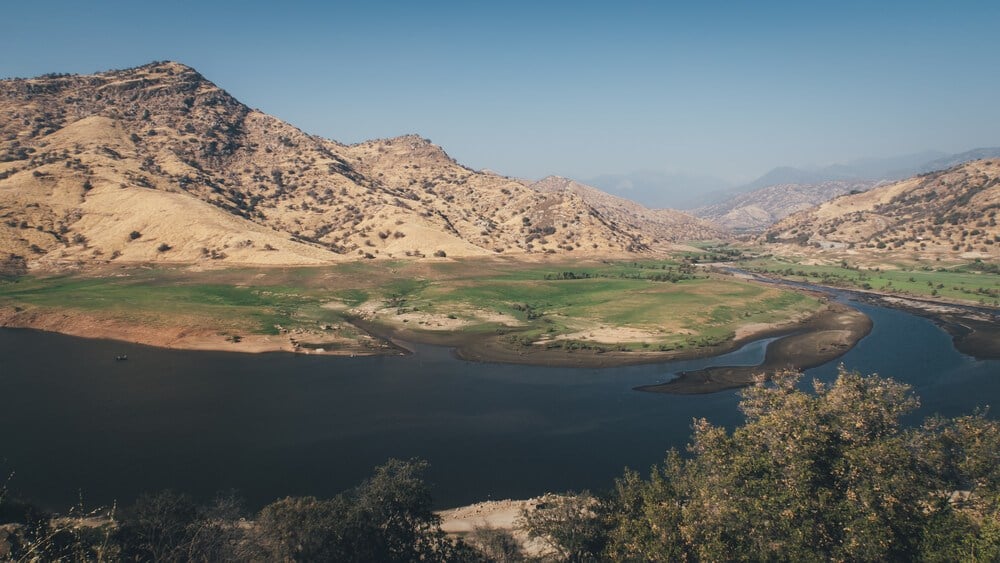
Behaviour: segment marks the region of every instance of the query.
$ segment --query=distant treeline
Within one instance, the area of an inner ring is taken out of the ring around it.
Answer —
[[[675,283],[679,281],[695,279],[693,265],[682,264],[677,267],[662,265],[658,269],[662,271],[651,273],[639,271],[604,272],[572,271],[564,271],[556,273],[548,273],[544,275],[544,280],[575,280],[596,278],[609,279],[623,279],[646,280],[661,282],[670,282]],[[632,266],[640,270],[645,269],[656,270],[657,268],[647,267],[635,264]]]

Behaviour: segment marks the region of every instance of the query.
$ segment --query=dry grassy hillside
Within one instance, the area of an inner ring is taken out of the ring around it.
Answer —
[[[810,210],[791,215],[768,230],[764,238],[769,242],[816,248],[841,249],[849,252],[925,258],[940,257],[995,260],[1000,257],[1000,229],[997,225],[997,213],[1000,208],[1000,159],[972,161],[946,170],[929,173],[862,193],[842,196]]]
[[[0,81],[0,256],[53,268],[96,261],[167,262],[217,261],[224,263],[303,264],[350,259],[545,253],[608,256],[647,251],[652,238],[665,238],[638,232],[641,225],[607,217],[572,191],[541,192],[513,179],[464,168],[427,140],[414,136],[372,141],[350,146],[311,136],[271,116],[248,108],[187,66],[168,62],[87,76],[56,75]]]
[[[757,189],[750,192],[738,194],[722,202],[694,210],[695,215],[736,231],[761,232],[779,220],[793,213],[805,210],[843,194],[868,190],[878,183],[874,181],[857,180],[859,181],[830,181],[817,184],[780,184]]]
[[[668,250],[674,247],[672,243],[686,241],[720,239],[728,238],[728,233],[714,224],[682,212],[668,209],[652,210],[632,201],[617,197],[571,179],[554,176],[549,176],[529,186],[544,194],[572,194],[581,198],[594,209],[615,229],[623,228],[629,232],[639,233],[638,242],[658,250]]]

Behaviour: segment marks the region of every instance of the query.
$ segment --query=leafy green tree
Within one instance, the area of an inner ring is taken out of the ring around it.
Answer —
[[[921,428],[905,429],[900,419],[919,405],[908,386],[884,378],[863,376],[842,369],[833,385],[815,384],[812,394],[798,388],[799,374],[780,373],[743,391],[740,407],[747,421],[731,433],[704,420],[696,420],[688,460],[672,451],[662,467],[654,467],[648,482],[629,472],[618,481],[609,517],[613,524],[606,553],[615,559],[678,560],[909,560],[963,553],[971,560],[992,557],[996,550],[998,461],[1000,453],[1000,426],[980,415],[952,420],[931,420]],[[963,508],[953,503],[954,491],[962,491],[972,505]]]
[[[609,506],[610,527],[607,550],[610,557],[615,560],[632,560],[638,558],[654,561],[684,561],[691,557],[681,534],[683,496],[678,487],[684,463],[677,451],[670,451],[662,468],[653,467],[649,481],[644,481],[636,471],[626,470],[625,475],[616,481],[614,491]]]

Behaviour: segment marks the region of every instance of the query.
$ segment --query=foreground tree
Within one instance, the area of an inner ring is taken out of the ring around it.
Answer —
[[[311,497],[282,499],[264,508],[258,520],[263,545],[271,559],[285,561],[407,561],[428,560],[439,561],[475,559],[475,553],[462,543],[449,540],[439,528],[440,518],[431,511],[431,496],[422,476],[428,467],[427,462],[392,460],[376,469],[372,477],[356,488],[328,500],[321,500]]]
[[[677,560],[906,560],[952,556],[961,548],[974,560],[995,554],[1000,435],[997,424],[980,414],[950,421],[934,420],[917,429],[903,428],[901,418],[919,405],[908,386],[878,376],[866,377],[842,369],[834,385],[815,384],[813,394],[798,389],[799,374],[780,373],[743,391],[740,406],[747,422],[730,433],[703,420],[695,420],[689,460],[672,451],[662,467],[654,467],[647,482],[631,471],[618,481],[609,517],[615,523],[609,536],[608,556],[618,559]],[[955,492],[972,502],[962,507],[954,502]]]

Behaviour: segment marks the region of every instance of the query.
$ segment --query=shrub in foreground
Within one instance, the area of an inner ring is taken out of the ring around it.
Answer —
[[[590,545],[603,544],[605,557],[616,560],[682,561],[717,560],[954,560],[991,561],[1000,559],[1000,426],[980,413],[953,419],[932,418],[917,428],[905,427],[900,419],[919,405],[908,386],[877,376],[865,377],[842,369],[833,385],[815,384],[812,394],[798,388],[800,374],[780,373],[743,391],[740,406],[747,422],[731,431],[696,419],[688,458],[672,450],[663,464],[652,468],[649,480],[628,470],[605,501],[591,503],[589,511],[578,507],[540,527],[527,518],[527,524],[546,535],[571,560],[580,538],[563,539],[566,530],[579,529],[581,518],[592,520]]]

